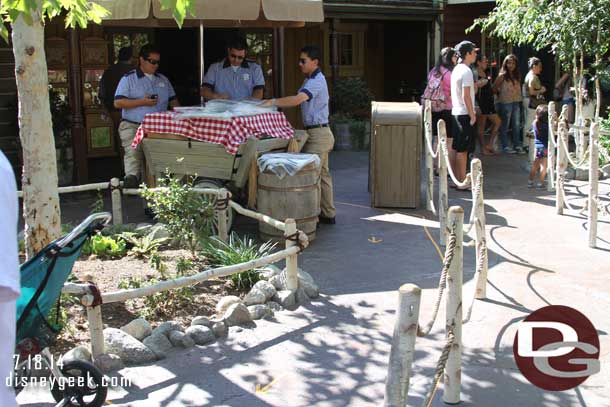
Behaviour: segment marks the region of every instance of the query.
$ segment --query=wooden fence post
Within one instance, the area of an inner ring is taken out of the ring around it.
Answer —
[[[556,109],[555,102],[550,102],[548,108],[548,122],[549,134],[548,147],[547,170],[547,191],[553,191],[555,184],[555,170],[554,166],[556,154],[556,149],[557,145],[555,141],[555,136],[557,132],[557,128],[555,126],[557,118],[556,117]]]
[[[286,261],[286,281],[288,289],[294,292],[298,289],[298,271],[297,254],[287,256]],[[286,228],[285,235],[287,238],[285,243],[287,248],[289,248],[298,244],[292,240],[288,239],[288,237],[294,236],[297,232],[296,221],[290,218],[285,221]]]
[[[589,136],[590,159],[589,178],[588,216],[589,247],[594,248],[597,246],[597,232],[598,210],[598,194],[599,188],[598,184],[599,170],[599,123],[592,123],[591,126]]]
[[[448,338],[451,330],[454,336],[454,340],[446,364],[444,378],[444,391],[443,398],[445,403],[452,404],[456,404],[460,402],[461,385],[461,348],[462,314],[463,252],[463,226],[464,212],[462,207],[454,206],[449,209],[449,224],[455,228],[456,242],[453,259],[448,271],[447,282],[446,329]]]
[[[438,141],[440,145],[438,156],[439,188],[438,205],[439,227],[440,245],[446,245],[446,230],[447,222],[448,200],[447,161],[445,161],[445,153],[448,153],[446,130],[446,125],[443,119],[438,121]]]
[[[105,352],[105,349],[103,333],[103,325],[102,314],[100,305],[95,306],[91,306],[94,301],[94,297],[89,294],[83,296],[81,300],[82,304],[85,305],[86,309],[91,340],[91,352],[94,359]]]
[[[413,284],[404,284],[399,288],[397,315],[395,323],[389,360],[388,374],[385,386],[384,407],[402,407],[406,406],[408,395],[409,383],[412,372],[412,365],[414,357],[416,340],[418,328],[419,311],[421,298],[421,289],[417,286]]]
[[[564,120],[560,120],[558,127],[557,156],[557,165],[556,163],[557,173],[556,198],[556,213],[559,215],[563,215],[564,203],[563,197],[564,192],[565,174],[567,168],[568,162],[566,154],[567,154],[562,145],[567,145],[567,125]]]
[[[228,192],[225,188],[221,188],[217,197],[217,204],[216,213],[218,225],[218,237],[224,242],[228,242],[228,230],[227,226],[228,216],[227,211],[229,210],[228,197]]]
[[[488,268],[488,263],[486,239],[486,222],[483,189],[483,180],[482,163],[478,158],[471,161],[472,191],[472,197],[474,216],[473,220],[474,222],[476,245],[476,271],[477,279],[476,284],[475,299],[486,299],[486,292]]]
[[[424,144],[426,176],[426,208],[429,212],[434,210],[433,202],[434,198],[434,171],[433,158],[431,153],[428,149],[428,146],[433,146],[432,123],[430,101],[426,100],[424,112],[424,128],[426,141]]]
[[[111,197],[113,225],[123,224],[122,209],[122,200],[120,186],[120,182],[118,178],[112,178],[110,181]]]

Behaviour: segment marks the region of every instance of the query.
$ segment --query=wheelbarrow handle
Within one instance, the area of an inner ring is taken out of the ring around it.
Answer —
[[[56,243],[59,248],[63,248],[66,246],[84,232],[91,228],[95,224],[106,226],[112,220],[112,215],[108,212],[102,212],[89,215],[86,219],[77,226],[67,235]]]

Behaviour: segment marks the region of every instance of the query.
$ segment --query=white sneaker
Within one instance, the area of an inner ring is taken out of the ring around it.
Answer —
[[[534,188],[534,181],[532,180],[528,180],[527,184],[528,188]]]
[[[503,150],[503,153],[506,154],[515,154],[516,152],[515,150],[509,147],[505,147]]]
[[[525,154],[525,150],[520,146],[519,146],[515,148],[516,153],[521,155],[524,154]]]

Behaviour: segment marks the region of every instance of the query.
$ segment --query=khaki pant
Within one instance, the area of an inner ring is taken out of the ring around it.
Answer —
[[[336,214],[336,210],[334,204],[332,180],[329,169],[329,153],[332,149],[334,144],[334,137],[329,127],[317,128],[307,130],[309,137],[301,152],[316,154],[319,156],[321,163],[321,179],[318,187],[320,198],[320,202],[321,216],[329,218],[334,218]]]
[[[131,147],[134,138],[139,127],[138,124],[122,121],[119,126],[119,134],[124,152],[123,160],[124,164],[125,175],[135,175],[138,179],[142,179],[141,173],[143,156],[141,145],[138,145],[135,149]]]

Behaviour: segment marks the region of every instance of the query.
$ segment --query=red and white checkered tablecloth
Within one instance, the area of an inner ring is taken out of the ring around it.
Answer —
[[[160,112],[147,114],[137,132],[131,147],[135,148],[149,132],[175,134],[201,141],[219,144],[223,145],[228,153],[236,154],[240,144],[246,141],[248,137],[259,137],[266,135],[275,138],[289,139],[293,137],[294,130],[282,112],[272,112],[249,116],[234,117],[230,119],[221,119],[199,118],[180,119],[176,118],[177,112]]]

